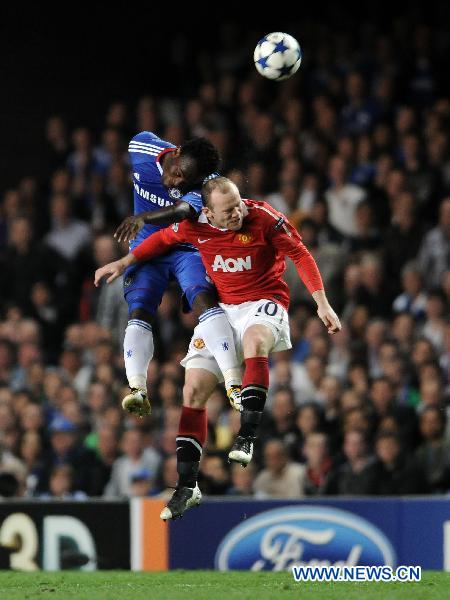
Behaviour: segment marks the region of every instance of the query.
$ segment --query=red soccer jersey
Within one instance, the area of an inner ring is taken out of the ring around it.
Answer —
[[[289,256],[294,262],[301,278],[311,293],[324,287],[315,261],[302,242],[299,234],[282,213],[278,212],[265,202],[244,200],[246,208],[242,228],[238,231],[220,229],[210,224],[203,213],[196,221],[187,220],[161,230],[153,234],[132,251],[134,256],[140,260],[152,258],[166,252],[178,243],[187,242],[196,247],[199,251],[207,273],[217,288],[220,301],[227,304],[236,304],[263,299],[268,299],[279,303],[287,309],[289,305],[289,289],[282,277],[286,267],[285,256]]]

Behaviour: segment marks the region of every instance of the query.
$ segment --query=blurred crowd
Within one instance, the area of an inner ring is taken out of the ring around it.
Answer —
[[[184,373],[179,363],[186,351],[196,319],[181,312],[179,290],[172,286],[164,297],[155,329],[156,352],[147,376],[154,414],[142,420],[124,414],[119,403],[127,391],[122,354],[122,339],[128,315],[120,281],[94,289],[93,270],[126,252],[111,237],[116,227],[132,210],[132,191],[127,141],[140,130],[152,130],[175,144],[201,134],[217,145],[223,158],[223,173],[235,181],[244,197],[266,201],[289,216],[318,263],[331,303],[342,319],[343,332],[330,338],[315,313],[312,301],[289,261],[286,276],[292,295],[290,317],[293,350],[272,355],[269,398],[254,461],[245,469],[228,463],[225,456],[239,427],[239,415],[231,410],[223,390],[219,387],[208,403],[209,437],[202,461],[200,486],[206,494],[300,497],[327,494],[354,495],[434,494],[450,492],[450,318],[450,100],[439,93],[443,73],[442,38],[423,25],[411,29],[398,23],[387,33],[365,24],[359,37],[315,26],[303,41],[305,58],[298,74],[283,84],[267,82],[254,71],[249,46],[235,43],[236,33],[231,28],[201,65],[204,79],[188,96],[142,97],[135,107],[116,101],[99,117],[100,129],[70,128],[63,118],[54,115],[47,120],[41,158],[48,167],[36,177],[26,176],[1,196],[0,213],[0,495],[57,498],[167,496],[176,482],[175,440],[179,419]]]

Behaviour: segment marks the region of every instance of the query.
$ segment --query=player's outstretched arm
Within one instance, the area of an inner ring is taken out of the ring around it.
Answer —
[[[178,231],[179,226],[172,228],[166,228],[152,234],[140,244],[130,253],[118,260],[110,263],[96,270],[95,274],[94,283],[97,287],[102,279],[106,276],[109,276],[106,283],[110,283],[122,275],[126,268],[137,262],[151,259],[168,251],[175,245],[181,241],[184,241],[182,233]]]
[[[168,225],[179,222],[196,214],[195,210],[188,202],[180,201],[174,205],[156,210],[137,214],[126,218],[117,228],[114,235],[118,242],[128,242],[136,237],[139,232],[146,224],[163,225]]]

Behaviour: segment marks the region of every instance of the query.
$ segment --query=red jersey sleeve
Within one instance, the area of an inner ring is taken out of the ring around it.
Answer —
[[[271,223],[269,229],[268,238],[275,248],[282,254],[289,257],[294,262],[300,277],[310,293],[320,290],[324,288],[321,276],[315,260],[303,243],[301,237],[297,231],[280,212],[280,218],[275,224]]]
[[[136,247],[132,250],[132,254],[140,261],[147,260],[163,254],[170,250],[173,245],[187,241],[184,232],[183,224],[175,224],[160,230],[152,234]]]

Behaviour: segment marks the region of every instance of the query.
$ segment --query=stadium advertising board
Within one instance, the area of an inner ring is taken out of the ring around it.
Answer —
[[[341,500],[321,499],[295,502],[229,499],[205,499],[199,507],[188,512],[183,519],[167,524],[158,517],[165,502],[153,499],[134,499],[130,502],[89,501],[85,502],[0,502],[0,569],[35,570],[54,570],[79,568],[85,570],[108,569],[129,569],[147,571],[162,571],[172,569],[200,569],[274,571],[289,569],[293,564],[330,566],[385,565],[394,569],[400,565],[417,565],[423,568],[450,571],[450,497],[434,498]]]
[[[356,565],[386,565],[393,568],[402,564],[419,565],[426,569],[450,570],[450,498],[400,499],[328,500],[289,502],[284,501],[206,500],[200,506],[169,526],[169,569],[270,570],[274,571],[287,569],[294,564],[351,566]]]
[[[0,568],[31,571],[41,569],[51,571],[73,568],[79,568],[83,570],[110,569],[130,569],[130,529],[129,504],[125,502],[56,502],[16,502],[0,503]]]

